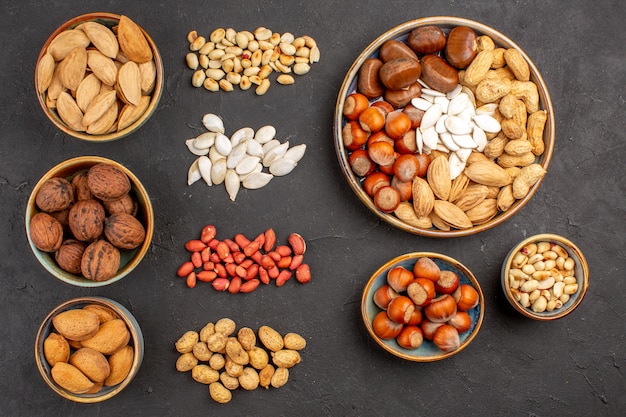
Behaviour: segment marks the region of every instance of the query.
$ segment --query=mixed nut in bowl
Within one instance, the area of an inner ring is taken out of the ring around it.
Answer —
[[[427,252],[416,252],[399,256],[382,265],[371,277],[364,289],[361,304],[362,319],[371,337],[384,349],[394,355],[406,360],[418,362],[431,362],[447,358],[466,348],[476,336],[482,324],[484,316],[484,297],[478,281],[468,268],[453,258],[442,254]]]
[[[94,296],[76,298],[65,302],[54,308],[46,317],[40,326],[35,341],[35,360],[40,374],[49,387],[59,395],[69,400],[82,403],[94,403],[106,400],[121,392],[135,377],[143,360],[144,350],[144,341],[142,331],[135,317],[122,305],[108,298]]]
[[[44,44],[38,56],[35,73],[35,87],[39,102],[45,114],[61,131],[79,139],[96,142],[109,141],[121,138],[137,130],[155,111],[161,96],[163,87],[163,64],[158,50],[152,39],[140,26],[127,16],[101,12],[78,16],[64,23],[54,31]]]
[[[572,312],[582,301],[588,288],[589,271],[587,261],[579,248],[567,238],[554,234],[538,234],[525,239],[512,248],[502,265],[501,276],[502,289],[507,299],[514,309],[529,318],[541,321],[549,321],[564,317]]]
[[[376,39],[358,56],[345,77],[337,101],[334,118],[334,144],[342,172],[358,197],[371,211],[390,224],[411,233],[432,237],[454,237],[474,234],[501,224],[521,209],[536,192],[548,168],[552,155],[555,136],[554,112],[548,90],[539,71],[523,50],[503,34],[481,23],[457,17],[431,17],[413,20],[393,28]]]
[[[98,287],[116,282],[130,273],[141,261],[147,252],[154,232],[154,215],[150,198],[138,178],[128,169],[119,163],[106,158],[94,156],[83,156],[64,161],[49,170],[35,185],[27,203],[25,222],[27,237],[33,253],[45,269],[57,278],[69,284],[84,287]]]

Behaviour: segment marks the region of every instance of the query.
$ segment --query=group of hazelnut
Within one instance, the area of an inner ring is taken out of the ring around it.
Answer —
[[[35,204],[40,211],[33,216],[30,222],[30,236],[34,246],[44,252],[54,253],[54,258],[59,267],[65,271],[95,281],[105,281],[115,276],[120,266],[121,250],[131,250],[140,246],[145,239],[146,233],[144,226],[137,218],[137,202],[131,193],[131,182],[127,175],[120,169],[108,163],[99,163],[68,178],[53,177],[45,181],[41,186],[35,197]]]

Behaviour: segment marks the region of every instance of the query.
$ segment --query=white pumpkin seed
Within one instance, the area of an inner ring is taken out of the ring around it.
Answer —
[[[456,116],[452,116],[448,115],[444,122],[445,126],[450,133],[454,135],[466,135],[470,134],[472,130],[468,123],[467,123],[462,119]]]
[[[458,88],[459,93],[450,101],[448,108],[447,115],[453,116],[458,114],[466,108],[469,102],[468,96],[464,93],[460,93],[461,88],[459,83]]]
[[[232,145],[228,137],[227,137],[223,134],[219,133],[215,139],[215,146],[217,150],[220,154],[224,156],[228,156],[232,150]]]
[[[448,150],[453,152],[459,150],[460,148],[454,141],[451,134],[446,132],[439,134],[439,138],[440,138],[443,144]]]
[[[241,161],[236,165],[235,170],[240,176],[248,174],[254,170],[258,164],[261,158],[255,156],[245,155],[244,156]]]
[[[288,174],[294,169],[297,164],[298,163],[292,160],[283,157],[274,160],[269,167],[269,172],[275,176],[283,176]]]
[[[487,114],[492,116],[495,114],[495,110],[499,107],[497,103],[487,103],[482,105],[475,110],[476,114]]]
[[[217,148],[214,146],[212,146],[209,150],[208,156],[212,163],[217,163],[215,162],[221,159],[226,159],[226,157],[218,152]]]
[[[275,126],[267,125],[258,129],[254,135],[254,139],[260,144],[264,144],[270,141],[275,138],[276,132]]]
[[[472,137],[477,146],[476,150],[480,152],[483,152],[485,147],[488,143],[486,135],[484,131],[478,127],[474,126],[472,134]]]
[[[443,111],[441,105],[437,104],[434,104],[426,110],[422,118],[420,126],[421,129],[424,130],[432,126],[435,126],[436,123],[442,115]]]
[[[411,100],[411,104],[418,109],[424,111],[428,110],[432,105],[432,103],[424,98],[418,97],[419,98],[414,98]]]
[[[272,148],[267,152],[265,154],[262,162],[265,167],[269,167],[274,160],[283,157],[287,150],[289,146],[289,141],[285,142]]]
[[[448,132],[448,130],[445,124],[445,122],[448,117],[446,114],[443,114],[437,121],[435,124],[435,131],[439,134],[443,133]]]
[[[421,90],[422,96],[427,95],[434,97],[445,97],[445,94],[441,92],[428,88],[422,88]]]
[[[235,171],[234,169],[227,169],[225,176],[225,187],[231,201],[235,201],[237,195],[239,191],[241,183],[239,175]]]
[[[226,174],[227,169],[226,164],[226,159],[222,158],[213,163],[211,170],[211,179],[214,184],[218,185],[224,182]]]
[[[224,125],[222,119],[218,116],[214,114],[208,114],[203,115],[202,122],[206,129],[212,132],[215,132],[223,134],[225,132]]]
[[[209,153],[209,149],[202,149],[196,148],[194,144],[195,138],[191,138],[193,139],[186,139],[185,143],[189,151],[193,154],[197,156],[203,156],[208,154]]]
[[[278,139],[274,139],[262,145],[262,150],[265,155],[266,153],[274,147],[280,145],[280,141],[276,140]]]
[[[465,166],[465,162],[459,159],[457,153],[452,153],[449,158],[449,164],[450,176],[452,180],[459,176],[461,172],[463,172]]]
[[[253,169],[250,173],[244,175],[240,175],[240,178],[242,182],[243,184],[243,182],[247,176],[257,173],[262,172],[264,168],[261,162],[259,162]]]
[[[434,100],[434,104],[439,104],[441,107],[444,114],[448,112],[449,100],[447,97],[443,96],[444,97],[435,97]]]
[[[462,148],[454,153],[459,159],[460,160],[465,164],[472,152],[472,149],[466,148]]]
[[[472,149],[478,147],[472,138],[468,131],[468,134],[454,134],[454,133],[451,135],[454,142],[461,148],[468,149]]]
[[[500,123],[493,117],[487,114],[476,114],[473,119],[477,126],[483,130],[488,133],[498,133],[501,129]]]
[[[415,133],[416,144],[418,152],[419,153],[421,154],[423,150],[423,139],[421,131],[418,129],[417,130],[416,128]]]
[[[188,170],[188,180],[187,182],[189,186],[201,179],[201,175],[198,166],[198,160],[196,159],[191,165]]]
[[[232,149],[227,158],[227,167],[230,169],[234,169],[243,159],[246,155],[246,142],[239,144]]]
[[[206,156],[202,156],[197,159],[198,164],[198,168],[202,177],[208,186],[212,186],[211,174],[212,161]]]
[[[253,138],[254,136],[254,131],[252,128],[248,127],[244,127],[239,129],[232,134],[230,138],[231,143],[233,147],[237,145],[241,142],[246,139]]]
[[[249,175],[245,177],[242,183],[243,187],[249,189],[258,189],[263,187],[269,183],[274,176],[272,174],[263,172],[258,172]]]
[[[452,100],[458,96],[461,92],[462,91],[462,87],[461,84],[457,84],[457,86],[451,91],[447,93],[446,92],[446,97],[450,100]]]
[[[199,149],[206,149],[208,154],[208,149],[215,143],[215,139],[217,135],[215,132],[206,132],[194,138],[193,144],[194,148]]]
[[[305,153],[306,149],[306,144],[300,144],[289,148],[283,157],[284,158],[293,160],[294,162],[298,162],[301,160]]]
[[[255,139],[251,138],[247,138],[249,139],[245,139],[246,147],[246,152],[248,155],[255,156],[262,158],[264,154],[262,145],[258,143]]]
[[[437,144],[438,139],[438,135],[434,127],[430,127],[430,128],[424,130],[420,129],[422,132],[422,138],[424,146],[430,150],[435,149]]]

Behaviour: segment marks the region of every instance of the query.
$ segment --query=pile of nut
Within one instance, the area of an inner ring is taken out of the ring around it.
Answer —
[[[105,281],[115,276],[120,266],[121,258],[120,250],[133,250],[144,242],[146,234],[145,227],[137,217],[138,204],[131,192],[131,183],[126,173],[113,165],[106,163],[99,163],[86,170],[82,170],[69,178],[55,177],[46,180],[41,186],[35,198],[35,204],[40,211],[33,216],[30,222],[30,238],[35,247],[41,251],[53,253],[58,266],[65,271],[95,281]]]
[[[191,259],[183,263],[177,270],[177,276],[185,278],[187,287],[194,288],[198,281],[211,283],[216,291],[227,291],[233,294],[253,292],[260,284],[269,284],[273,279],[277,288],[282,286],[295,275],[297,281],[303,284],[310,282],[311,274],[309,265],[303,262],[306,244],[301,235],[292,232],[288,237],[288,245],[276,245],[276,233],[271,227],[251,240],[241,233],[236,234],[233,238],[220,240],[216,238],[217,231],[214,225],[210,224],[203,228],[198,239],[193,239],[186,242],[185,247],[191,254]]]
[[[522,307],[529,308],[535,313],[550,312],[560,308],[567,303],[572,295],[578,292],[579,286],[575,274],[575,261],[562,246],[556,243],[545,241],[531,243],[525,246],[513,256],[508,275],[509,283],[513,297]]]
[[[240,387],[245,390],[256,390],[259,386],[269,389],[269,387],[280,388],[288,382],[290,369],[301,361],[300,351],[306,347],[306,339],[295,333],[288,333],[283,336],[278,332],[269,326],[261,326],[258,330],[258,339],[263,347],[257,345],[257,335],[250,327],[242,327],[236,332],[236,324],[232,319],[223,318],[214,323],[210,322],[199,332],[187,330],[175,344],[176,350],[181,354],[176,362],[176,369],[181,372],[191,371],[192,378],[199,383],[208,385],[211,398],[218,403],[228,403],[232,398],[232,392]]]
[[[275,138],[276,130],[274,126],[267,125],[260,128],[255,132],[251,127],[243,127],[234,132],[230,137],[226,137],[223,121],[218,115],[208,113],[203,116],[202,123],[208,131],[186,141],[186,145],[190,152],[199,157],[189,167],[187,183],[191,185],[202,178],[208,186],[224,183],[227,192],[231,201],[235,201],[237,195],[242,185],[245,189],[258,189],[267,185],[274,177],[287,175],[295,168],[304,155],[306,148],[306,143],[290,147],[289,141],[281,142]]]
[[[156,81],[157,71],[152,50],[141,28],[127,16],[121,16],[119,24],[112,29],[95,21],[84,22],[72,29],[65,30],[55,37],[38,63],[36,76],[38,93],[45,94],[46,104],[49,109],[55,109],[63,122],[72,130],[95,135],[100,135],[123,130],[130,126],[142,116],[148,107]]]
[[[303,75],[309,72],[311,65],[319,61],[320,51],[315,40],[309,36],[296,37],[288,32],[281,34],[264,27],[259,27],[252,32],[246,30],[237,32],[232,28],[218,28],[211,33],[208,40],[203,36],[199,36],[194,29],[187,36],[191,51],[186,56],[187,66],[194,71],[191,84],[195,87],[203,86],[210,91],[233,91],[236,85],[242,90],[249,90],[254,83],[256,95],[264,95],[271,85],[270,74],[277,73],[276,81],[280,84],[287,85],[295,83],[295,78],[290,74]]]
[[[129,343],[131,336],[125,322],[119,317],[117,313],[106,306],[98,304],[89,304],[79,308],[66,310],[53,317],[52,321],[54,329],[44,340],[43,351],[46,362],[51,366],[51,375],[53,380],[64,389],[75,394],[96,394],[104,387],[114,386],[122,382],[128,376],[134,360],[134,347]]]
[[[345,122],[342,132],[342,143],[348,151],[348,161],[352,170],[362,181],[363,187],[379,210],[393,214],[408,225],[423,229],[437,228],[441,230],[466,229],[487,222],[527,195],[532,187],[545,175],[545,170],[535,159],[544,153],[543,133],[547,119],[547,112],[539,107],[538,87],[530,78],[530,68],[521,53],[513,48],[497,47],[489,36],[479,35],[470,27],[458,26],[446,34],[437,25],[415,28],[409,35],[407,41],[389,40],[380,47],[379,57],[366,59],[359,70],[356,90],[345,99],[343,110]]]

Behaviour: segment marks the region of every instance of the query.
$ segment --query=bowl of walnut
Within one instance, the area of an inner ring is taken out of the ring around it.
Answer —
[[[128,16],[99,12],[76,16],[56,29],[43,45],[38,57],[35,73],[35,87],[39,102],[44,112],[54,125],[67,134],[82,140],[97,142],[119,139],[135,131],[146,122],[155,111],[161,96],[163,87],[163,64],[157,47],[145,30]]]
[[[121,164],[110,159],[94,156],[83,156],[64,161],[49,170],[34,187],[27,204],[25,219],[27,237],[33,253],[45,269],[61,281],[81,287],[99,287],[118,281],[130,273],[141,261],[147,252],[153,235],[154,215],[149,196],[138,178],[128,169]]]
[[[554,113],[548,89],[539,71],[527,53],[512,40],[495,29],[478,22],[458,17],[438,16],[410,20],[383,33],[359,54],[346,75],[338,96],[334,118],[334,144],[342,172],[359,199],[376,215],[393,226],[408,232],[429,237],[455,237],[475,234],[496,226],[510,219],[532,198],[546,174],[552,155],[555,137]]]

